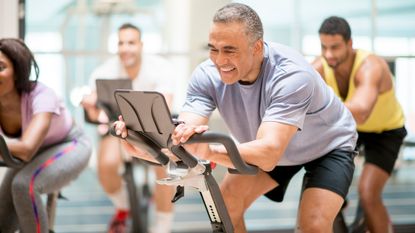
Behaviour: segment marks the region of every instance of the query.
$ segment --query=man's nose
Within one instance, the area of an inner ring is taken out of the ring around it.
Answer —
[[[224,56],[226,55],[222,52],[219,52],[216,58],[216,63],[219,65],[227,64],[228,60],[227,56]]]
[[[326,57],[328,59],[333,57],[333,54],[331,50],[325,50],[324,53],[324,57]]]
[[[118,48],[119,52],[123,52],[128,51],[128,45],[122,44],[124,45],[120,45]]]

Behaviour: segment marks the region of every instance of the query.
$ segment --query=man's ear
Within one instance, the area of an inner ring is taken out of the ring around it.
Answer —
[[[349,39],[347,42],[348,47],[353,48],[353,43],[352,39]]]
[[[254,44],[254,52],[255,54],[262,53],[263,49],[264,43],[263,39],[258,39]]]

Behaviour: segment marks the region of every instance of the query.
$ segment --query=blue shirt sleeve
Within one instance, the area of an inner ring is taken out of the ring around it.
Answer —
[[[216,105],[214,100],[214,96],[212,91],[215,88],[211,78],[212,78],[211,74],[204,69],[200,66],[196,68],[192,75],[187,91],[185,102],[182,109],[182,112],[190,112],[209,118],[212,112],[216,109]]]

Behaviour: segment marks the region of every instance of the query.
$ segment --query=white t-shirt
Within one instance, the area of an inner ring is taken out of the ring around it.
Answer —
[[[132,84],[134,90],[151,91],[157,91],[166,94],[174,94],[175,78],[172,66],[167,60],[159,56],[143,54],[142,59],[141,69],[137,77],[134,78]],[[128,79],[128,76],[118,56],[114,56],[95,69],[91,75],[90,85],[95,91],[95,79]]]

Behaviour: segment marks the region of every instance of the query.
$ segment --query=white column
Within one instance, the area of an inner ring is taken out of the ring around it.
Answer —
[[[190,38],[189,43],[191,54],[190,67],[193,69],[203,60],[207,58],[208,54],[206,47],[207,48],[209,32],[212,22],[213,17],[217,10],[231,2],[231,0],[191,0],[190,15]]]
[[[179,112],[181,107],[184,102],[186,87],[186,81],[189,75],[190,70],[189,65],[189,58],[187,55],[189,52],[189,39],[190,31],[189,33],[190,23],[190,0],[166,0],[163,2],[165,17],[165,24],[163,28],[163,44],[164,52],[168,55],[167,59],[173,63],[174,71],[170,78],[175,79],[175,92],[173,108],[173,112]]]
[[[301,4],[300,0],[294,0],[291,2],[292,6],[291,11],[292,9],[291,30],[291,46],[297,50],[302,52],[302,35],[301,20],[301,16],[300,12]]]
[[[371,52],[376,53],[375,48],[375,42],[377,35],[377,21],[378,15],[377,0],[372,0],[371,3],[371,18],[370,16],[371,23],[370,30],[371,30],[370,34],[371,44]]]
[[[16,0],[0,0],[0,38],[9,37],[18,37],[18,1]]]
[[[179,110],[184,101],[188,80],[194,68],[203,60],[207,58],[208,54],[205,48],[208,40],[208,34],[214,13],[221,7],[230,2],[230,0],[165,0],[164,5],[166,21],[163,34],[164,46],[165,51],[169,56],[169,60],[173,62],[177,73],[173,76],[177,81],[174,109]]]

